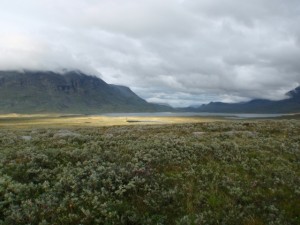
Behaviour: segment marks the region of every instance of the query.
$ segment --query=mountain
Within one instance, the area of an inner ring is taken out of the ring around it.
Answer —
[[[148,103],[137,95],[128,87],[118,85],[108,84],[99,78],[82,73],[78,71],[72,71],[61,74],[48,71],[26,71],[22,72],[14,71],[0,71],[0,113],[44,113],[48,112],[57,113],[72,113],[91,114],[115,112],[147,112],[174,111],[174,109],[168,105]],[[249,102],[235,103],[212,102],[206,105],[196,106],[180,109],[177,111],[204,112],[237,113],[287,113],[300,112],[300,85],[299,87],[287,93],[287,99],[276,101],[261,99],[255,99]]]
[[[14,71],[0,71],[0,113],[42,113],[46,112],[69,113],[84,113],[88,114],[93,113],[120,112],[142,112],[171,111],[171,107],[148,103],[137,95],[127,87],[118,85],[108,84],[99,78],[87,75],[78,71],[73,71],[60,74],[54,72],[36,71],[26,71],[22,72]]]
[[[275,101],[268,100],[262,99],[255,99],[248,102],[236,103],[232,103],[212,102],[208,104],[195,108],[188,108],[184,110],[187,111],[207,112],[222,113],[293,113],[300,112],[300,86],[295,89],[291,91],[286,94],[288,98],[283,100]]]

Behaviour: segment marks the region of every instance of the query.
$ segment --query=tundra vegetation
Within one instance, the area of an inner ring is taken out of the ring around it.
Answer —
[[[11,128],[5,127],[0,130],[0,224],[144,224],[187,224],[242,224],[249,225],[272,224],[300,224],[300,120],[266,120],[264,121],[229,121],[181,124],[94,127],[36,128]]]

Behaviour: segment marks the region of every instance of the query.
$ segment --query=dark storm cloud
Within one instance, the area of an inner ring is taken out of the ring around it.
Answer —
[[[300,28],[300,2],[296,0],[255,0],[251,1],[229,0],[118,0],[76,0],[70,1],[48,0],[0,1],[0,69],[36,69],[59,70],[64,68],[81,70],[98,75],[108,82],[129,86],[140,95],[150,101],[164,102],[177,106],[196,105],[212,101],[242,101],[255,98],[282,99],[285,92],[300,84]]]

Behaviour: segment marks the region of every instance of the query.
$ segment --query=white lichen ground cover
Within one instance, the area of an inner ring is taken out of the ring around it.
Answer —
[[[270,121],[245,121],[166,125],[150,125],[99,127],[77,127],[21,129],[5,128],[0,130],[0,224],[216,224],[300,224],[300,120],[284,120]]]

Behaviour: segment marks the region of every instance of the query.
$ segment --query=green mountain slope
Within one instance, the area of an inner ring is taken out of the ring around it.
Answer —
[[[171,107],[162,106],[149,103],[138,96],[127,87],[107,84],[102,80],[93,76],[89,76],[77,71],[68,72],[61,74],[52,72],[28,71],[23,72],[11,71],[0,71],[0,113],[39,113],[48,112],[71,113],[92,113],[115,112],[142,112],[165,111],[170,111]]]

